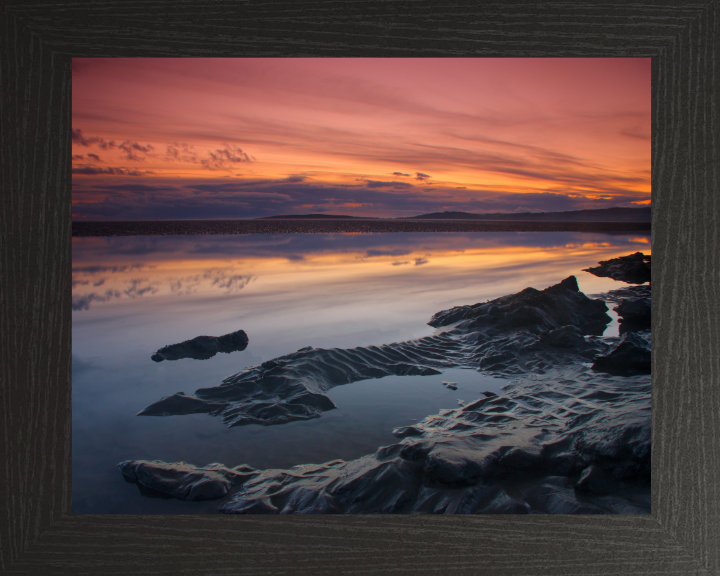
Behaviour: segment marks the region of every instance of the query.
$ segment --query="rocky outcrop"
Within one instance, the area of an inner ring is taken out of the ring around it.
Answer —
[[[613,309],[618,313],[620,319],[620,333],[635,332],[650,330],[651,326],[651,305],[649,297],[648,299],[626,299]]]
[[[509,383],[502,394],[485,397],[460,408],[441,411],[410,427],[398,428],[393,432],[401,441],[356,460],[297,466],[289,469],[256,471],[243,467],[228,469],[216,464],[203,468],[190,468],[185,464],[123,462],[122,471],[142,471],[144,485],[185,500],[203,493],[201,485],[224,500],[218,510],[229,513],[650,513],[650,377],[615,378],[576,365],[557,368],[543,375],[529,374]],[[178,486],[177,475],[184,479]]]
[[[446,326],[458,322],[463,322],[463,327],[472,331],[481,331],[491,336],[518,329],[524,329],[535,334],[569,325],[575,326],[584,334],[592,334],[601,335],[610,318],[606,313],[607,307],[603,302],[591,299],[579,291],[576,277],[570,276],[558,284],[541,291],[533,288],[527,288],[519,293],[498,298],[494,300],[469,306],[461,306],[436,313],[428,324],[434,327]]]
[[[651,256],[639,252],[630,255],[599,262],[600,266],[588,268],[583,270],[599,277],[608,277],[631,284],[641,284],[651,281]]]
[[[613,309],[618,313],[619,319],[619,333],[649,331],[651,328],[651,285],[643,285],[641,286],[633,286],[620,289],[597,295],[597,297],[618,304]]]
[[[590,299],[579,291],[576,278],[572,276],[542,291],[528,288],[517,294],[463,308],[471,311],[460,314],[454,309],[437,313],[429,323],[434,326],[457,325],[439,334],[411,341],[349,349],[319,349],[308,347],[250,368],[229,377],[217,386],[199,389],[192,396],[179,393],[162,399],[143,410],[140,415],[162,416],[195,413],[206,413],[221,417],[228,426],[254,424],[271,425],[319,417],[325,411],[334,409],[335,405],[324,393],[333,387],[371,378],[379,378],[390,375],[439,375],[443,369],[462,366],[506,376],[520,374],[529,371],[542,372],[554,366],[591,360],[609,347],[600,339],[585,339],[584,334],[600,334],[610,319],[605,302]]]
[[[240,466],[230,469],[219,463],[210,464],[201,468],[182,462],[169,464],[161,461],[126,461],[117,465],[127,482],[137,483],[139,487],[146,495],[170,497],[190,501],[213,500],[224,497],[233,485],[244,482],[260,473],[247,466]]]
[[[176,360],[186,358],[204,360],[215,356],[218,352],[227,353],[244,350],[247,346],[249,341],[247,336],[243,329],[235,332],[218,337],[210,336],[201,336],[176,344],[165,346],[152,355],[151,359],[156,362],[160,362],[164,360]]]
[[[597,357],[592,367],[594,370],[618,376],[630,376],[638,374],[651,374],[651,357],[650,342],[641,335],[631,332],[627,332],[608,353]]]

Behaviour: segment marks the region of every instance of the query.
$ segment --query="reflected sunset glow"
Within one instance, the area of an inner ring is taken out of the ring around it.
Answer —
[[[479,235],[413,234],[387,234],[348,236],[326,235],[163,237],[141,237],[102,239],[73,238],[73,308],[81,322],[83,314],[100,307],[110,307],[121,313],[123,306],[136,307],[135,301],[155,302],[154,314],[190,303],[226,302],[230,306],[240,306],[258,321],[280,303],[311,310],[321,323],[342,318],[367,318],[379,324],[402,313],[408,315],[402,322],[422,327],[436,310],[512,293],[529,286],[541,289],[574,273],[587,293],[598,293],[615,283],[579,271],[598,262],[641,249],[648,253],[649,237],[570,233],[542,234],[499,233]]]

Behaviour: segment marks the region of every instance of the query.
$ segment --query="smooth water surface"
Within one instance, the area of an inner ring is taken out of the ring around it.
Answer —
[[[115,464],[126,459],[184,461],[201,466],[213,462],[267,468],[356,458],[397,441],[390,431],[441,410],[476,399],[484,390],[496,391],[507,382],[470,370],[452,369],[439,376],[382,378],[340,386],[327,393],[338,407],[318,419],[275,426],[225,427],[219,419],[203,414],[168,417],[140,417],[135,414],[163,396],[215,385],[235,372],[305,346],[342,348],[388,343],[431,335],[435,330],[426,324],[434,313],[452,306],[477,303],[532,287],[542,289],[575,274],[584,293],[595,294],[626,286],[613,280],[597,278],[581,270],[604,260],[638,251],[650,254],[650,236],[637,234],[523,233],[440,234],[330,234],[73,238],[73,513],[214,513],[219,502],[189,503],[141,496],[136,486],[125,483]],[[158,348],[202,335],[220,336],[243,328],[250,340],[246,350],[202,360],[153,361],[149,358]],[[617,320],[609,325],[605,335],[617,334]],[[459,383],[456,391],[442,385],[443,380]]]

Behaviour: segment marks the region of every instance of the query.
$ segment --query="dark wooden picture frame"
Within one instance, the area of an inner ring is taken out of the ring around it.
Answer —
[[[638,574],[720,574],[720,312],[718,304],[720,132],[720,1],[641,0],[637,2],[433,3],[426,1],[370,2],[329,0],[321,3],[210,0],[199,4],[181,0],[58,2],[6,0],[0,5],[0,164],[2,273],[0,283],[0,429],[2,436],[0,519],[0,572],[7,574],[357,574],[364,573],[582,575]],[[70,164],[71,57],[365,56],[370,57],[651,57],[653,74],[652,179],[654,287],[653,334],[653,514],[646,516],[422,516],[282,517],[244,516],[72,516],[71,511],[71,187]]]

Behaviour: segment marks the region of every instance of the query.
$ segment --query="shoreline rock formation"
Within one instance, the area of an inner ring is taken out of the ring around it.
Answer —
[[[219,352],[224,353],[228,353],[245,350],[248,344],[249,340],[246,333],[242,330],[241,330],[218,337],[210,336],[199,336],[183,342],[166,346],[158,350],[151,358],[154,362],[161,362],[165,360],[175,360],[189,358],[203,360],[208,359],[214,356]]]
[[[618,304],[613,308],[619,316],[619,333],[649,331],[651,328],[651,288],[648,284],[640,286],[633,286],[611,291],[597,296],[603,299]]]
[[[125,479],[136,484],[144,494],[188,500],[218,500],[221,513],[448,513],[649,513],[651,448],[650,375],[649,286],[633,286],[601,295],[603,300],[591,299],[580,292],[574,276],[544,290],[528,289],[487,302],[440,311],[428,324],[447,329],[425,338],[380,346],[325,350],[307,347],[226,378],[219,386],[197,390],[192,397],[181,393],[159,400],[140,414],[167,415],[203,412],[220,417],[230,426],[250,424],[270,425],[316,417],[336,407],[324,393],[334,386],[390,374],[419,376],[440,373],[447,367],[472,367],[487,373],[516,377],[499,393],[485,392],[482,397],[393,430],[398,442],[351,461],[338,460],[283,469],[255,470],[243,464],[232,469],[216,462],[200,468],[184,462],[126,461],[118,465]],[[617,304],[622,337],[601,337],[610,319],[604,299]]]
[[[651,281],[651,256],[638,252],[630,255],[599,262],[600,266],[588,268],[583,270],[599,277],[608,277],[631,284],[642,284]]]
[[[619,379],[581,366],[565,366],[541,375],[525,375],[508,384],[502,394],[485,397],[457,409],[443,410],[411,426],[394,429],[399,442],[352,461],[335,460],[321,464],[300,465],[289,469],[253,470],[245,465],[230,469],[216,463],[202,468],[182,463],[127,461],[118,466],[128,479],[181,500],[224,499],[218,511],[229,514],[266,513],[650,513],[650,377],[645,375]]]
[[[596,357],[592,366],[593,370],[619,376],[631,376],[639,374],[651,374],[651,359],[650,342],[637,333],[631,332],[626,332],[615,346],[605,354]]]

